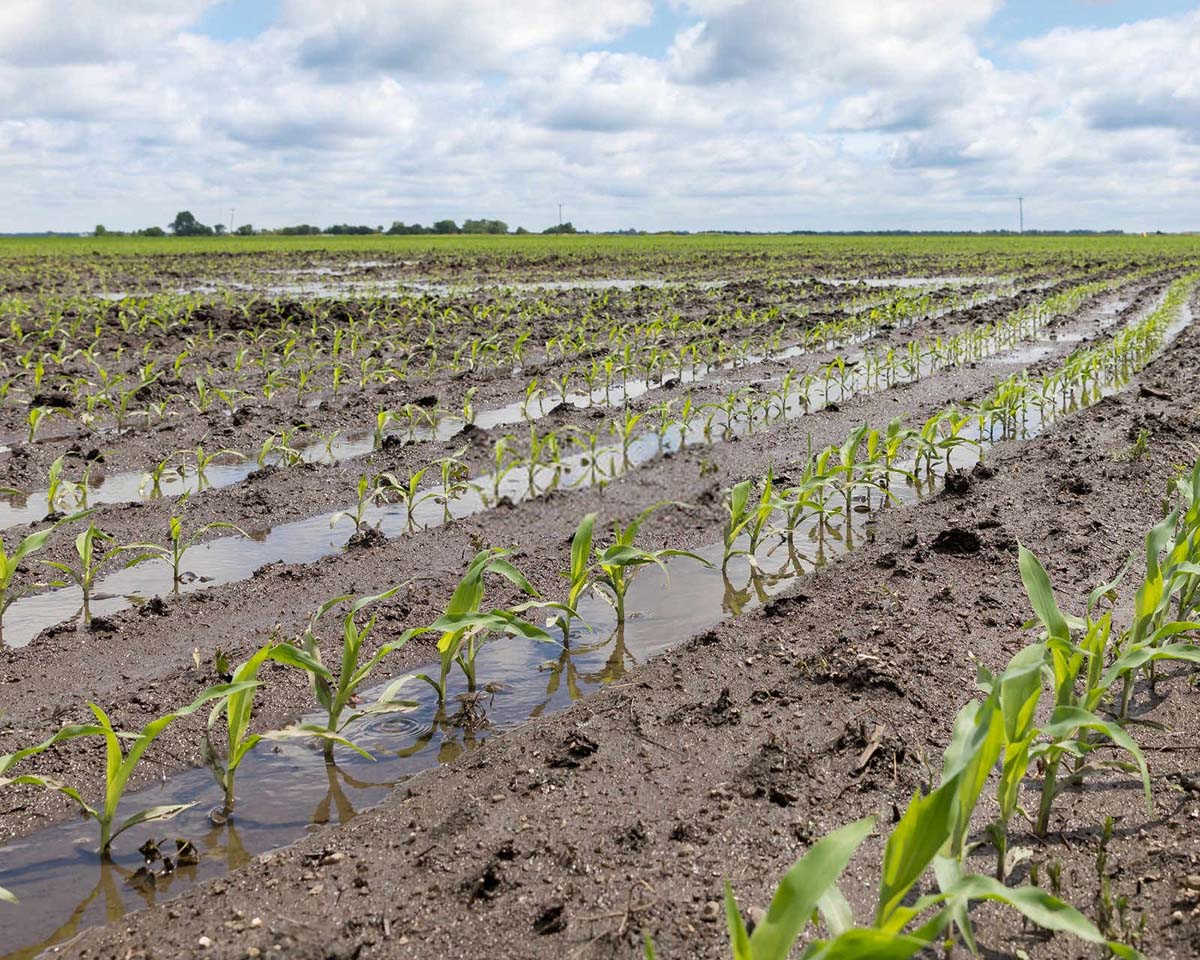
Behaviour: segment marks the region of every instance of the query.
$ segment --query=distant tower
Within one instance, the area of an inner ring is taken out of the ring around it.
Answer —
[[[1018,196],[1019,214],[1019,233],[1023,235],[1023,196]]]

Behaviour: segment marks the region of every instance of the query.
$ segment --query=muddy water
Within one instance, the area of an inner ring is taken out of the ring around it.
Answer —
[[[845,553],[870,536],[871,517],[884,503],[883,493],[856,493],[843,514],[824,522],[812,517],[785,539],[779,536],[759,549],[755,565],[739,555],[721,569],[723,545],[716,542],[698,551],[709,567],[681,557],[669,560],[669,589],[656,571],[642,570],[628,595],[629,620],[620,627],[603,601],[589,596],[579,605],[583,621],[568,639],[555,632],[552,642],[500,639],[484,646],[476,666],[484,688],[467,691],[460,673],[453,674],[446,707],[439,707],[431,687],[414,679],[406,694],[418,703],[408,712],[357,722],[347,733],[375,755],[374,763],[340,750],[336,766],[328,766],[319,752],[297,741],[261,746],[250,754],[239,771],[235,817],[215,827],[208,814],[223,798],[206,769],[192,769],[128,798],[125,812],[156,804],[191,803],[195,805],[168,824],[135,827],[118,840],[116,862],[102,865],[94,853],[95,833],[90,823],[59,823],[0,849],[0,883],[22,899],[20,908],[0,910],[2,960],[30,957],[90,925],[117,920],[126,911],[178,894],[198,882],[246,864],[255,854],[291,842],[318,823],[345,822],[384,797],[392,786],[420,770],[449,761],[486,738],[546,712],[560,709],[599,686],[619,681],[630,666],[768,598],[809,571]],[[143,861],[136,848],[149,837],[189,838],[201,852],[200,862],[157,878],[153,885],[129,883]],[[908,505],[937,490],[946,464],[939,461],[917,485],[893,485],[891,506]],[[1045,414],[1050,421],[1117,391],[1124,384],[1113,380],[1081,397],[1073,392]],[[1031,404],[1020,415],[1019,437],[1033,437],[1045,428],[1040,411]],[[1193,319],[1186,305],[1163,339],[1166,345]],[[961,446],[950,457],[951,466],[968,467],[978,453]],[[984,452],[992,443],[973,424],[966,433]]]
[[[361,521],[391,537],[480,513],[505,498],[516,502],[558,487],[567,489],[606,483],[616,476],[684,446],[700,445],[765,428],[761,417],[750,418],[734,404],[704,420],[698,418],[686,426],[674,421],[633,435],[626,447],[604,444],[591,451],[564,457],[554,466],[523,467],[473,478],[464,489],[450,493],[426,488],[412,505],[369,506],[364,510]],[[247,579],[260,567],[274,562],[311,563],[342,550],[356,530],[354,522],[346,513],[349,507],[270,528],[248,530],[250,537],[223,537],[192,547],[184,557],[185,582],[175,586],[167,564],[146,563],[107,575],[99,581],[88,607],[93,615],[108,615],[177,589],[185,592]],[[26,645],[43,629],[76,616],[82,611],[82,594],[77,587],[66,587],[23,598],[11,606],[4,621],[5,643],[16,646]],[[795,419],[883,386],[868,384],[861,351],[847,353],[845,380],[813,384],[805,391],[792,392],[784,409],[776,408],[776,419]],[[919,364],[915,379],[927,377],[946,365],[927,355]],[[1116,313],[1100,323],[1111,325]],[[1006,356],[1009,351],[996,349],[997,356]]]

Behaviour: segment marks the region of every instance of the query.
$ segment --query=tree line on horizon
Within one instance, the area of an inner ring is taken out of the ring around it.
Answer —
[[[336,224],[323,228],[308,224],[256,230],[252,224],[244,224],[231,231],[239,236],[264,235],[368,235],[372,234],[395,235],[438,234],[509,234],[509,227],[504,221],[496,219],[466,219],[460,227],[453,219],[442,219],[427,227],[418,223],[406,224],[402,221],[393,221],[391,227],[345,224]],[[230,233],[225,224],[219,223],[210,226],[201,222],[188,210],[178,212],[166,229],[156,226],[131,231],[129,235],[149,237],[182,236],[224,236]],[[543,234],[571,234],[579,232],[570,221],[542,229]],[[127,235],[119,231],[110,231],[102,224],[97,224],[93,232],[93,237]],[[512,233],[520,235],[532,233],[519,225]]]

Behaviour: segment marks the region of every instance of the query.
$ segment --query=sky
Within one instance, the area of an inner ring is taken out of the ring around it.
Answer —
[[[538,231],[563,217],[582,229],[1016,229],[1020,195],[1027,229],[1200,230],[1200,4],[1150,0],[357,0],[1,0],[0,5],[0,232],[165,226],[184,208],[203,221],[268,226],[493,218]]]

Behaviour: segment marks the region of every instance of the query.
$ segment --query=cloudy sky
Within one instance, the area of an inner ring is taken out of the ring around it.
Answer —
[[[312,0],[1,0],[0,13],[0,231],[165,225],[183,207],[202,220],[268,225],[493,217],[536,230],[557,221],[557,205],[580,228],[815,229],[1016,227],[1018,195],[1024,195],[1027,228],[1200,229],[1200,4],[1152,0]]]

